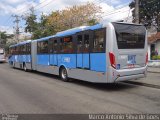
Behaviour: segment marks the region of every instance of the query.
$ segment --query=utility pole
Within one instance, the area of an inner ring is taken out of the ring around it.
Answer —
[[[160,11],[157,17],[158,21],[157,22],[157,31],[160,32]]]
[[[20,18],[19,20],[20,16],[16,15],[13,15],[11,16],[15,18],[15,21],[12,22],[16,23],[16,26],[14,27],[15,29],[15,37],[18,42],[19,42],[19,32],[20,34],[19,30],[19,26]]]
[[[157,8],[157,32],[160,32],[160,12]],[[160,2],[159,0],[157,4],[158,8],[160,8]]]
[[[135,0],[135,23],[139,24],[139,0]]]

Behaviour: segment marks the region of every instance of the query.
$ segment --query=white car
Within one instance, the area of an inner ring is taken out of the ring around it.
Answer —
[[[4,49],[0,48],[0,62],[6,62],[5,54]]]

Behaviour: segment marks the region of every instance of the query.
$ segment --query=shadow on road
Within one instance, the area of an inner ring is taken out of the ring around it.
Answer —
[[[72,79],[70,78],[69,82],[64,82],[66,84],[74,84],[80,86],[88,87],[94,89],[105,91],[116,91],[128,89],[134,89],[140,86],[137,86],[129,84],[123,82],[111,83],[93,83],[80,80],[76,79]],[[32,72],[32,74],[36,74],[40,76],[51,78],[54,80],[63,82],[59,77],[60,76],[44,73],[36,71],[27,71],[31,74]],[[15,68],[13,69],[20,71],[24,72],[23,71],[23,70]]]
[[[123,82],[111,83],[93,83],[80,80],[76,79],[74,79],[70,78],[69,82],[65,82],[63,83],[68,84],[75,84],[75,85],[88,87],[94,89],[96,89],[104,91],[117,91],[127,89],[134,89],[138,87],[138,86],[127,84]],[[54,80],[60,81],[63,82],[60,78],[58,77],[60,76],[44,73],[43,73],[35,71],[29,71],[32,73],[43,76],[51,78]]]

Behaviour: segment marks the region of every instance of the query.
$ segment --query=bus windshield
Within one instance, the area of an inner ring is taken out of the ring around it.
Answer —
[[[144,26],[138,25],[125,24],[117,23],[113,23],[113,25],[115,29],[117,39],[118,49],[143,49],[145,44],[145,38],[146,30]]]

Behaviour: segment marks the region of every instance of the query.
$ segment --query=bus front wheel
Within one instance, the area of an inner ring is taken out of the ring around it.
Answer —
[[[60,75],[61,79],[65,82],[68,82],[68,77],[67,70],[63,67],[61,68],[60,69]]]

